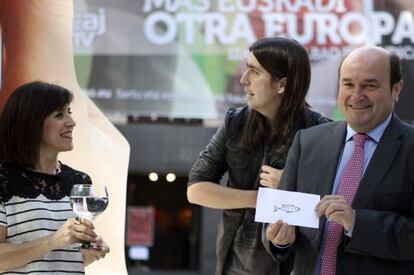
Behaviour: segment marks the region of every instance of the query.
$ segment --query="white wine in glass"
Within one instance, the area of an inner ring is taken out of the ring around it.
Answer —
[[[95,218],[107,208],[109,201],[107,189],[104,185],[78,184],[80,185],[73,185],[70,195],[70,204],[74,212],[81,218],[87,219],[91,221]],[[89,248],[92,246],[88,243],[84,243],[81,247],[84,248]]]

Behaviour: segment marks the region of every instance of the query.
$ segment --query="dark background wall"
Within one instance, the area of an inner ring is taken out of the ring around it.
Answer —
[[[129,171],[133,173],[145,173],[153,171],[166,172],[174,171],[178,174],[187,175],[191,166],[200,152],[206,145],[211,137],[215,133],[216,129],[202,126],[204,125],[180,124],[138,123],[137,124],[117,125],[117,127],[124,136],[130,142],[131,148]]]
[[[195,160],[206,145],[216,130],[216,128],[206,127],[200,124],[174,124],[152,123],[136,123],[138,124],[117,125],[117,127],[124,136],[130,143],[131,148],[129,174],[142,174],[146,175],[150,172],[164,173],[173,172],[180,176],[187,176],[190,169]],[[200,263],[199,270],[195,271],[162,271],[158,270],[144,271],[139,268],[129,268],[129,274],[144,274],[155,275],[174,274],[178,275],[191,274],[209,275],[214,274],[215,268],[215,249],[217,230],[217,226],[221,212],[217,210],[201,207],[199,213],[201,213],[200,236]]]

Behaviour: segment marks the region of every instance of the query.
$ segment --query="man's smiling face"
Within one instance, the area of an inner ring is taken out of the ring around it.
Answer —
[[[379,50],[370,50],[366,48],[362,48],[353,52],[347,57],[343,61],[340,71],[339,82],[339,92],[337,100],[337,104],[351,127],[356,131],[362,133],[366,133],[373,129],[381,123],[394,110],[394,106],[397,101],[402,84],[402,81],[390,87],[390,66],[389,55]]]

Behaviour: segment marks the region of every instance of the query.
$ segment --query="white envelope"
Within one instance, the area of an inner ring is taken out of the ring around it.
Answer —
[[[318,195],[297,192],[293,192],[260,187],[258,193],[256,208],[255,222],[272,223],[278,220],[282,220],[290,225],[317,228],[319,227],[319,218],[316,213],[315,208],[316,204],[320,201],[320,196]]]

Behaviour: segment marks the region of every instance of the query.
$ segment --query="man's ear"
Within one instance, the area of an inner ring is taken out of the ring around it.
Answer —
[[[399,101],[399,97],[403,84],[403,80],[401,80],[399,81],[392,86],[392,96],[394,103],[397,103]]]
[[[278,94],[282,95],[284,93],[286,86],[287,82],[287,78],[285,77],[284,77],[280,79],[279,82],[279,88],[277,92]]]

